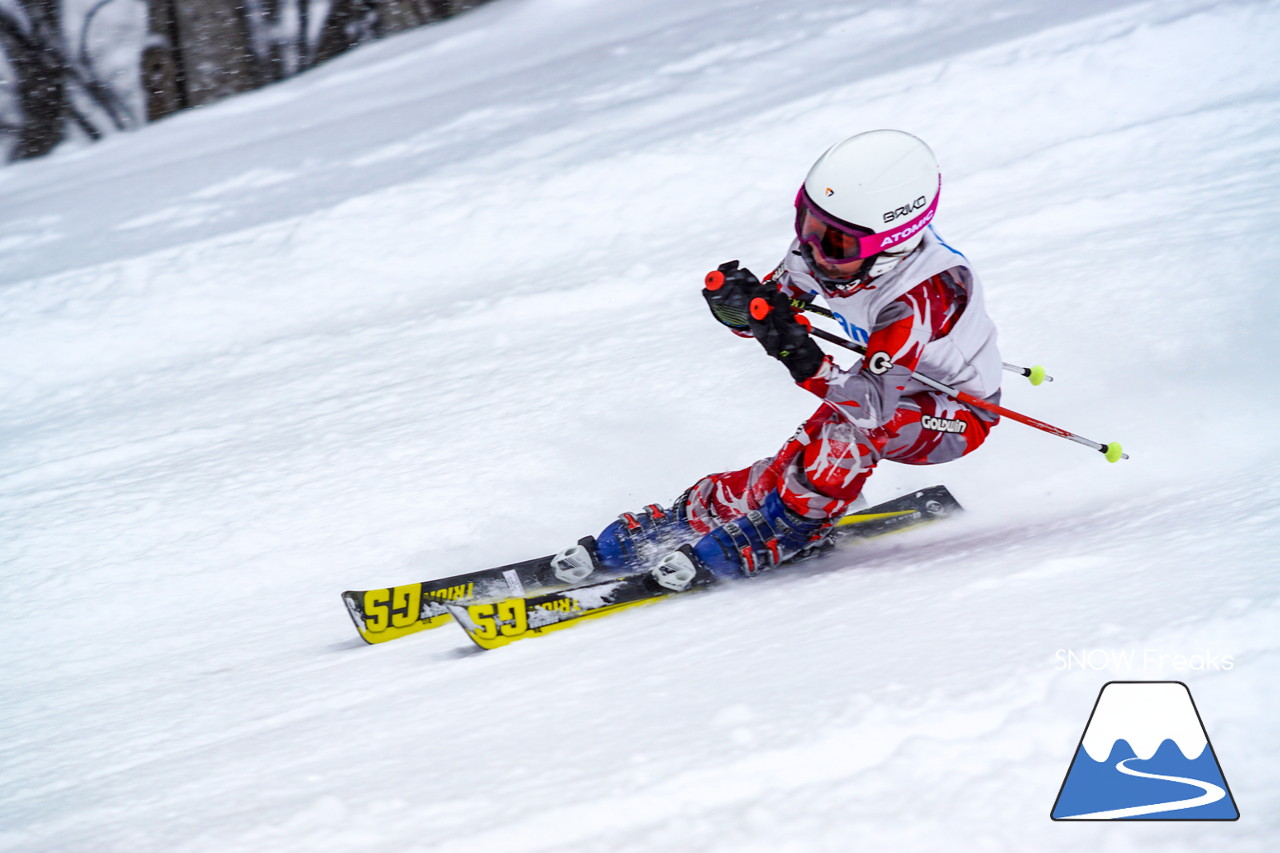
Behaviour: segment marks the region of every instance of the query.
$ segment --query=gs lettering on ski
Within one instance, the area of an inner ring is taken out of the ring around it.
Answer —
[[[927,202],[926,196],[922,195],[909,204],[898,207],[883,214],[883,222],[888,223],[892,222],[897,219],[910,214],[926,206]]]
[[[963,420],[939,418],[927,415],[921,417],[921,423],[924,428],[936,431],[950,433],[964,433],[967,428],[967,424]]]
[[[474,634],[481,639],[492,640],[500,637],[514,637],[524,634],[528,629],[528,618],[525,599],[515,598],[500,601],[469,606],[466,611],[474,626]]]
[[[390,628],[405,628],[414,624],[420,618],[422,598],[422,583],[365,592],[363,605],[366,630],[372,633],[379,633]]]
[[[424,596],[422,582],[384,589],[367,591],[362,602],[363,616],[367,632],[380,633],[391,628],[408,628],[426,617],[432,600],[455,600],[471,596],[474,592],[474,584],[466,583],[434,591]],[[444,612],[437,605],[434,612]]]

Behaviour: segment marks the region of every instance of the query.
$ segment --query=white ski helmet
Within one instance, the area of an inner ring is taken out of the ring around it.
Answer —
[[[934,153],[922,140],[904,131],[876,130],[854,135],[832,146],[812,166],[797,197],[796,231],[804,256],[822,284],[841,289],[856,287],[889,271],[921,243],[925,227],[932,221],[937,205],[941,180]],[[823,274],[819,266],[833,267],[860,259],[875,259],[847,278]]]

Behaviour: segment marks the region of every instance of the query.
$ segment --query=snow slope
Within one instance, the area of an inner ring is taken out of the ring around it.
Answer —
[[[1144,2],[624,0],[505,0],[364,50],[304,77],[87,148],[0,172],[0,549],[6,593],[0,640],[0,849],[28,851],[695,850],[1271,850],[1279,833],[1280,604],[1274,323],[1280,152],[1280,6],[1270,2]],[[971,511],[959,521],[867,545],[829,563],[641,610],[486,654],[450,628],[371,648],[357,640],[337,595],[543,554],[605,525],[618,511],[673,497],[698,476],[770,454],[814,405],[769,359],[711,322],[697,292],[704,271],[733,256],[763,273],[786,247],[793,193],[812,159],[845,134],[885,125],[917,132],[938,151],[946,174],[938,229],[982,271],[1008,360],[1045,363],[1059,381],[1037,390],[1010,380],[1006,404],[1131,451],[1122,465],[1010,422],[976,456],[938,469],[885,466],[871,481],[870,498],[944,481]],[[1100,686],[1113,678],[1178,679],[1189,684],[1243,817],[1236,823],[1056,824],[1047,817]],[[1135,654],[1131,665],[1062,668],[1064,650]]]

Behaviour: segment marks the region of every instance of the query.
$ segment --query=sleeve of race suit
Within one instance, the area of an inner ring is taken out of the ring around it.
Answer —
[[[856,426],[868,429],[880,427],[891,419],[927,344],[950,333],[968,303],[968,290],[963,268],[955,268],[925,280],[886,306],[877,316],[866,346],[867,354],[856,368],[847,370],[836,365],[829,355],[815,376],[799,384],[807,390],[840,408]]]

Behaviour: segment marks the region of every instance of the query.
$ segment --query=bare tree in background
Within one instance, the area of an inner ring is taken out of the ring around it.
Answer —
[[[83,23],[80,54],[74,56],[68,49],[64,36],[64,24],[60,0],[11,0],[11,9],[0,8],[0,43],[12,73],[12,88],[17,114],[15,118],[0,122],[0,130],[15,140],[9,155],[13,159],[26,159],[45,155],[67,137],[69,123],[93,140],[102,136],[97,122],[76,105],[71,93],[74,86],[87,97],[89,106],[101,110],[102,116],[118,130],[134,124],[132,115],[122,99],[98,78],[87,48],[88,31],[96,14],[112,0],[101,0],[90,9]]]
[[[243,0],[147,0],[148,24],[148,43],[143,53],[142,72],[147,98],[147,120],[155,120],[178,110],[210,103],[230,95],[256,88],[270,78],[253,48],[248,9]]]
[[[10,159],[23,159],[45,155],[77,130],[90,139],[99,139],[107,125],[121,131],[139,124],[127,102],[140,96],[135,86],[126,87],[124,96],[99,76],[88,36],[95,21],[105,16],[118,24],[146,9],[146,41],[138,46],[140,95],[148,122],[290,77],[362,44],[452,16],[487,0],[169,0],[108,0],[64,4],[63,0],[0,0],[0,46],[10,74],[4,75],[5,63],[0,61],[0,87],[7,88],[12,104],[0,99],[0,136],[12,139]],[[68,47],[66,33],[79,30],[78,51]],[[68,7],[84,20],[65,21]],[[119,83],[120,62],[116,60],[113,79]]]
[[[314,45],[311,41],[313,3],[308,0],[147,0],[149,40],[141,64],[150,120],[287,77],[335,57],[360,44],[449,17],[484,0],[331,0]]]
[[[313,64],[328,60],[362,43],[444,19],[484,2],[484,0],[333,0],[313,56]]]
[[[65,120],[68,110],[63,52],[50,47],[62,42],[60,7],[56,0],[19,0],[14,11],[0,10],[0,38],[14,74],[16,89],[15,94],[19,115],[11,131],[16,140],[11,156],[15,159],[25,159],[45,155],[65,138]]]

